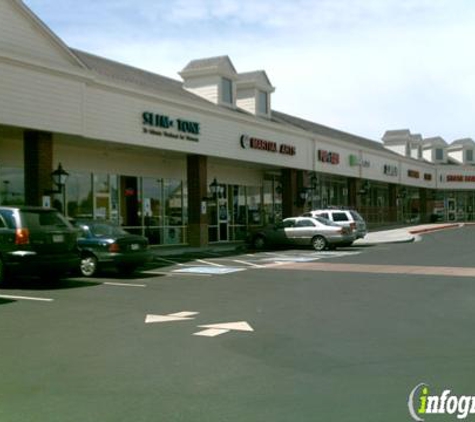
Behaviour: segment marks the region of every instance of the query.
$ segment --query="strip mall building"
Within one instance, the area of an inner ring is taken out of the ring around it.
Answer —
[[[271,98],[274,88],[264,71],[238,73],[227,56],[191,61],[178,73],[183,80],[174,80],[69,48],[19,0],[0,0],[0,204],[55,205],[70,217],[90,217],[111,219],[134,231],[145,233],[154,244],[185,244],[203,246],[211,242],[225,242],[243,239],[250,227],[264,224],[314,208],[333,206],[349,206],[358,209],[370,224],[429,220],[437,215],[446,220],[474,220],[475,169],[470,163],[473,158],[473,140],[461,140],[448,145],[440,138],[425,139],[406,130],[387,132],[380,143],[271,110]],[[60,163],[69,174],[65,188],[55,195],[51,175]]]

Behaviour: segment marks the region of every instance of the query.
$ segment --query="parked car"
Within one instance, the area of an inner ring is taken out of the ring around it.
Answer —
[[[78,228],[79,232],[77,241],[81,258],[79,268],[82,275],[88,277],[94,276],[101,269],[107,267],[115,267],[121,272],[127,274],[131,274],[139,267],[151,260],[152,256],[147,238],[142,236],[129,233],[120,227],[106,221],[98,220],[73,220],[73,224]]]
[[[354,241],[355,236],[349,227],[342,227],[328,220],[322,218],[304,217],[285,218],[281,223],[267,227],[252,234],[251,239],[252,245],[257,249],[275,245],[307,245],[311,246],[317,251],[321,251],[327,248],[334,248],[339,245],[350,244]]]
[[[354,231],[357,239],[364,238],[367,233],[367,228],[366,223],[359,213],[355,210],[335,209],[323,209],[319,210],[314,210],[303,214],[303,216],[316,217],[322,217],[327,219],[339,225],[349,227]]]
[[[74,270],[79,264],[79,253],[76,242],[77,232],[61,213],[54,209],[35,207],[0,206],[0,283],[4,280],[7,273],[30,276],[46,276],[57,278]]]

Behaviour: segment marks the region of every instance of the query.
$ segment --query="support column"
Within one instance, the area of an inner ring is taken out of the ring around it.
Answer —
[[[389,184],[389,222],[397,222],[398,201],[397,192],[397,186],[394,184]]]
[[[207,194],[207,157],[199,155],[189,155],[187,158],[187,176],[188,198],[188,242],[191,246],[200,247],[208,246],[208,227],[207,214],[202,212],[202,203]]]
[[[420,222],[423,223],[428,223],[429,221],[428,204],[428,194],[427,196],[428,190],[425,188],[419,188],[419,208]]]
[[[296,204],[297,203],[298,187],[298,171],[294,169],[282,169],[282,198],[283,218],[291,217],[299,215],[299,209]]]
[[[356,209],[357,209],[357,179],[355,178],[348,178],[348,203],[349,207]]]
[[[25,201],[26,205],[41,206],[44,193],[52,188],[52,182],[51,175],[53,167],[53,147],[52,134],[50,133],[35,131],[25,131],[23,136],[24,166]]]

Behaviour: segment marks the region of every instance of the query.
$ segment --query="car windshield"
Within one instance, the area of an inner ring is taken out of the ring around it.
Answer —
[[[126,235],[129,233],[124,230],[121,227],[106,223],[87,223],[83,225],[87,225],[91,233],[95,237],[106,238]]]

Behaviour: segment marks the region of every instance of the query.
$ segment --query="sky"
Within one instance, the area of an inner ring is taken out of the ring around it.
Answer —
[[[448,142],[467,137],[475,138],[475,56],[473,49],[475,38],[475,0],[131,0],[24,0],[25,4],[68,46],[179,80],[178,72],[191,60],[228,54],[238,73],[264,69],[275,89],[271,100],[273,109],[356,135],[379,141],[386,130],[407,129],[426,138],[440,136]]]

